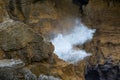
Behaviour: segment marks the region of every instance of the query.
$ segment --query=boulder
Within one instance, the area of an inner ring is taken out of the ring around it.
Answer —
[[[12,22],[8,21],[8,22],[1,23],[0,26],[0,47],[5,53],[6,58],[19,58],[26,62],[30,62],[31,60],[34,61],[41,61],[42,59],[46,59],[50,58],[54,50],[54,49],[53,45],[49,42],[44,41],[43,37],[39,34],[35,32],[26,25],[23,23],[18,21],[14,21]]]

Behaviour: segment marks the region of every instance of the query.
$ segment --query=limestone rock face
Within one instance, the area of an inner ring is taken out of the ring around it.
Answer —
[[[88,5],[85,7],[83,7],[83,14],[82,16],[79,12],[79,6],[74,5],[71,0],[12,0],[15,1],[21,1],[22,4],[17,4],[13,2],[12,5],[9,2],[9,0],[1,0],[0,3],[0,55],[0,59],[3,63],[6,59],[10,60],[13,59],[17,60],[20,59],[25,65],[21,67],[13,68],[15,67],[9,68],[0,68],[0,79],[5,80],[31,80],[48,79],[49,76],[52,80],[56,79],[59,80],[84,80],[97,79],[95,80],[109,78],[105,80],[111,80],[109,79],[115,80],[116,78],[119,80],[119,74],[120,68],[119,70],[120,53],[119,55],[120,49],[120,14],[119,5],[120,4],[112,2],[115,0],[90,0]],[[81,61],[74,65],[63,61],[60,59],[54,54],[53,53],[54,49],[53,45],[49,42],[48,41],[48,36],[52,36],[51,35],[50,33],[57,29],[55,33],[60,32],[59,29],[63,30],[63,32],[67,31],[63,29],[67,28],[66,29],[73,25],[74,19],[75,18],[81,18],[81,21],[88,26],[96,29],[96,32],[94,38],[91,42],[88,42],[82,46],[77,45],[82,49],[84,49],[89,52],[93,54],[92,55],[84,60]],[[12,6],[13,8],[14,6],[14,10],[10,10]],[[103,76],[107,74],[107,77]],[[97,76],[92,78],[91,76]],[[42,36],[42,35],[46,37],[42,37]],[[65,27],[62,26],[64,25]]]
[[[1,14],[0,18],[0,22],[3,22],[5,18],[6,13],[7,15],[7,10],[5,8],[5,2],[2,0],[0,2],[0,16]]]
[[[84,49],[85,49],[90,52],[93,53],[94,58],[91,59],[95,59],[96,56],[96,63],[103,62],[102,60],[106,60],[107,58],[111,58],[115,63],[119,62],[120,58],[120,53],[119,55],[120,49],[120,26],[119,28],[120,22],[119,24],[120,20],[120,16],[117,14],[120,14],[119,6],[118,2],[115,1],[115,2],[110,1],[106,2],[107,0],[105,1],[101,1],[97,2],[96,0],[91,0],[89,4],[87,6],[85,10],[87,15],[82,18],[84,23],[85,23],[90,26],[88,27],[95,28],[96,28],[96,33],[93,40],[91,41],[93,42],[89,42],[84,45]],[[110,2],[110,5],[107,5],[107,3],[109,4]],[[94,63],[94,60],[93,61]]]
[[[96,28],[96,33],[93,40],[90,42],[88,42],[82,47],[89,52],[93,53],[92,56],[87,59],[88,64],[86,65],[90,68],[87,68],[88,72],[88,73],[93,74],[91,71],[96,72],[95,74],[99,74],[97,75],[99,76],[95,78],[98,80],[100,79],[111,80],[117,79],[119,80],[119,77],[116,75],[119,75],[120,71],[119,73],[120,68],[114,69],[114,67],[119,67],[120,55],[120,25],[120,15],[119,4],[118,4],[119,2],[107,0],[102,1],[90,0],[89,4],[86,6],[85,11],[85,15],[82,19],[82,21],[90,27],[92,28]],[[104,75],[109,76],[109,78],[107,77],[102,76]],[[111,73],[116,73],[112,75],[111,74]],[[89,76],[89,79],[85,79],[88,80],[90,79],[90,77]],[[104,71],[106,71],[105,75],[104,72]],[[94,79],[91,76],[91,79]],[[102,69],[99,68],[103,67],[102,68]],[[118,70],[118,72],[115,71]]]
[[[77,72],[77,70],[80,70],[81,68],[76,67],[73,65],[63,61],[59,59],[58,58],[55,54],[53,54],[54,49],[53,45],[45,40],[44,39],[41,34],[40,34],[36,32],[31,28],[27,25],[21,22],[12,20],[8,20],[0,24],[0,36],[1,60],[0,64],[4,63],[8,62],[8,64],[2,64],[5,66],[1,68],[0,69],[0,79],[7,80],[19,80],[23,79],[30,80],[37,80],[37,76],[39,80],[40,78],[41,80],[41,76],[39,76],[43,74],[47,76],[42,77],[46,79],[48,75],[52,76],[51,79],[66,80],[80,80],[84,79],[84,77],[79,75],[83,75],[81,73]],[[12,62],[11,59],[20,59],[23,63],[25,65],[19,64],[18,64],[15,62],[14,61]],[[16,63],[15,66],[13,63]],[[75,70],[76,68],[76,71]]]
[[[5,10],[7,14],[6,14],[2,17],[6,19],[2,20],[1,19],[0,28],[0,55],[1,63],[4,63],[4,59],[6,62],[6,58],[8,60],[9,64],[11,63],[11,59],[20,60],[25,64],[21,67],[20,68],[21,64],[16,65],[19,66],[17,67],[4,67],[0,69],[0,79],[5,80],[33,80],[46,79],[50,80],[47,78],[49,77],[53,80],[53,79],[62,80],[82,80],[84,79],[83,74],[76,71],[74,70],[81,70],[78,67],[63,61],[64,60],[59,59],[54,53],[53,55],[54,48],[50,41],[49,43],[48,40],[40,35],[43,34],[49,34],[49,31],[53,29],[57,23],[58,19],[57,21],[58,15],[60,16],[62,14],[58,14],[55,7],[58,5],[60,6],[59,3],[53,0],[53,1],[46,0],[44,1],[40,0],[36,2],[31,3],[27,5],[26,3],[24,4],[19,4],[19,7],[18,9],[18,4],[14,3],[10,6],[12,6],[16,9],[12,11],[10,11],[10,10],[9,4],[10,5],[8,0],[5,0],[3,6],[6,7],[1,9],[4,10]],[[31,2],[33,0],[20,0],[20,1],[24,2],[25,1],[29,1]],[[4,64],[4,66],[9,66],[5,64]],[[4,14],[2,11],[1,12],[1,14]],[[19,0],[14,0],[14,1],[18,1]],[[61,11],[60,8],[59,6],[59,10]],[[22,10],[19,9],[20,7]],[[4,17],[8,16],[7,17],[7,18]],[[63,4],[65,3],[60,3]],[[9,61],[10,59],[10,63]]]
[[[36,61],[41,61],[39,60],[50,58],[50,55],[52,55],[54,48],[51,43],[47,42],[44,41],[42,36],[37,33],[35,33],[32,29],[28,28],[28,26],[23,23],[15,21],[11,22],[1,23],[0,36],[0,47],[3,51],[3,52],[7,53],[5,55],[5,57],[10,58],[21,58],[22,60],[29,61],[29,60]]]

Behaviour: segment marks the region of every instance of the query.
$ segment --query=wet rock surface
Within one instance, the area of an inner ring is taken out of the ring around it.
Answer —
[[[101,65],[100,64],[92,66],[87,66],[85,76],[86,80],[120,80],[120,65],[118,64],[115,65],[111,63],[107,62],[105,64]]]
[[[9,59],[2,59],[4,60],[0,60],[0,68],[5,68],[3,67],[8,68],[20,68],[25,66],[25,65],[21,60]]]

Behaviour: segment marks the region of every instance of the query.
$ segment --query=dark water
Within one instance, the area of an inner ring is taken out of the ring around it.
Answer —
[[[91,66],[86,68],[85,79],[88,80],[120,80],[120,66],[118,65],[108,64],[107,62],[107,64],[95,66]]]

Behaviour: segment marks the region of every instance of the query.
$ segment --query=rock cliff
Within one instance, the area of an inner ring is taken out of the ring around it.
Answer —
[[[0,0],[0,56],[0,80],[120,80],[120,61],[120,32],[120,13],[119,6],[120,8],[119,0],[99,0],[101,1],[93,0],[89,0],[89,3],[85,6],[83,6],[83,14],[80,13],[79,8],[81,6],[73,4],[72,0],[4,0]],[[92,41],[90,41],[81,46],[81,45],[75,46],[81,49],[84,49],[93,54],[89,57],[88,57],[74,65],[64,61],[58,58],[54,53],[54,47],[51,42],[49,42],[50,38],[55,36],[53,35],[60,32],[65,32],[69,29],[74,25],[74,19],[81,19],[81,21],[89,27],[97,30]]]
[[[119,76],[120,72],[119,71],[120,69],[117,67],[119,67],[120,55],[119,56],[120,48],[120,17],[120,13],[119,6],[120,8],[119,1],[109,0],[102,0],[97,2],[96,0],[90,0],[90,1],[85,10],[85,16],[82,18],[84,23],[85,23],[90,26],[88,27],[95,28],[96,28],[96,33],[92,42],[88,42],[82,47],[88,51],[93,53],[93,55],[87,60],[89,68],[87,68],[88,70],[88,75],[91,70],[91,75],[95,73],[92,73],[92,70],[97,72],[99,77],[98,78],[96,77],[97,80],[118,80],[120,79]],[[114,73],[113,74],[113,75],[110,74]],[[116,70],[115,68],[116,66]],[[98,69],[99,67],[99,71]],[[89,80],[88,78],[87,80]],[[94,80],[93,78],[92,80]]]

